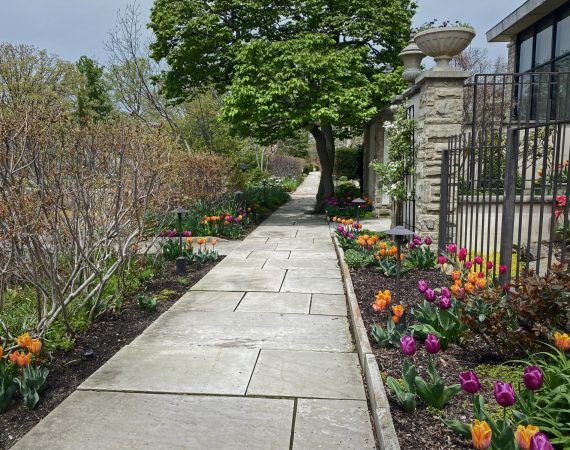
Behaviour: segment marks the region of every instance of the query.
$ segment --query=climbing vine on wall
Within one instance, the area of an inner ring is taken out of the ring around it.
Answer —
[[[396,113],[393,122],[384,122],[384,127],[389,139],[388,161],[383,163],[375,161],[369,165],[377,172],[379,182],[382,184],[384,192],[395,201],[404,201],[408,199],[409,194],[406,187],[406,176],[412,175],[415,170],[415,148],[413,144],[413,138],[415,123],[414,119],[408,118],[406,107],[400,107]]]

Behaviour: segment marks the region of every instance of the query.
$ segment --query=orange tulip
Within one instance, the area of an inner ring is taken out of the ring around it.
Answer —
[[[380,248],[382,249],[386,249],[387,247],[386,241],[385,243],[384,241],[380,243]]]
[[[4,354],[4,351],[2,346],[0,346],[0,358],[2,358]]]
[[[398,323],[400,319],[398,316],[392,316],[392,318],[391,319],[394,324],[398,324]]]
[[[30,364],[31,360],[31,354],[29,353],[25,354],[24,352],[14,351],[16,352],[12,352],[9,356],[10,361],[12,362],[19,367],[24,367]]]
[[[492,431],[489,425],[484,421],[475,420],[474,424],[471,425],[471,432],[473,447],[477,450],[484,450],[488,449],[491,443],[492,435]]]
[[[398,318],[403,316],[404,313],[404,309],[403,305],[399,304],[399,305],[392,306],[392,310],[394,315],[398,317]]]
[[[211,244],[214,248],[215,247],[217,243],[217,239],[212,239]]]
[[[38,339],[33,339],[30,344],[27,348],[29,352],[35,355],[37,355],[41,352],[42,346],[42,342]]]
[[[533,425],[529,425],[526,427],[522,425],[519,425],[515,433],[515,438],[517,443],[521,450],[530,450],[530,442],[532,438],[535,434],[539,432],[539,428]]]
[[[474,284],[475,284],[477,280],[477,276],[474,272],[470,272],[468,275],[467,280],[468,278],[469,283]]]
[[[187,244],[192,244],[193,240],[193,239],[192,237],[188,237],[186,240]]]
[[[390,247],[389,252],[389,256],[394,256],[397,252],[397,248],[395,246],[391,246],[393,247]]]
[[[554,335],[554,342],[556,347],[562,351],[568,351],[570,348],[570,337],[567,333],[563,333],[557,332]]]
[[[404,259],[404,254],[400,254],[400,261],[403,261]]]
[[[460,279],[461,273],[460,271],[453,271],[451,274],[451,275],[454,281],[455,279],[456,281]]]
[[[486,286],[486,281],[487,280],[479,278],[481,279],[477,279],[476,284],[477,287],[481,289],[485,288]]]
[[[454,281],[454,286],[461,287],[462,284],[460,279]]]
[[[472,284],[473,283],[467,282],[464,287],[465,292],[470,293],[472,293],[474,290],[474,285]]]
[[[381,257],[385,257],[386,255],[386,251],[383,247],[380,251],[380,255]]]
[[[32,340],[31,339],[30,335],[27,332],[17,337],[17,342],[18,346],[23,347],[21,348],[26,348],[30,345]]]

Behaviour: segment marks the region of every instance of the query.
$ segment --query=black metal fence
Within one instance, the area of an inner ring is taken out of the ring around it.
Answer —
[[[524,271],[531,269],[543,274],[555,259],[566,261],[568,239],[568,211],[570,203],[570,73],[537,72],[520,74],[483,74],[474,76],[466,85],[464,133],[449,138],[448,149],[443,152],[440,205],[439,247],[443,251],[448,243],[453,243],[494,262],[493,275],[498,275],[499,264],[509,268],[500,278],[505,282],[511,275],[517,277]]]
[[[413,131],[411,139],[412,152],[408,152],[406,156],[408,159],[405,163],[406,170],[405,181],[405,186],[407,195],[406,199],[403,203],[403,226],[410,230],[415,231],[416,219],[416,191],[415,193],[416,183],[415,156],[416,152],[415,131]],[[407,119],[414,120],[414,106],[412,105],[406,109]]]

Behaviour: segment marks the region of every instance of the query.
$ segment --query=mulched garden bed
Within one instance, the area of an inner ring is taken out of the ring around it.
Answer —
[[[405,412],[390,391],[386,388],[394,424],[402,450],[430,450],[467,449],[472,447],[468,441],[451,431],[441,422],[440,417],[461,420],[468,423],[472,420],[470,395],[462,391],[449,402],[442,411],[427,408],[419,400],[417,410],[412,414]],[[395,303],[396,281],[395,277],[387,277],[370,267],[351,269],[351,275],[355,291],[371,345],[379,366],[383,378],[390,376],[400,380],[402,376],[403,355],[398,348],[381,348],[375,342],[371,334],[371,327],[375,322],[385,327],[387,314],[375,312],[372,308],[376,292],[387,289],[393,292],[392,302]],[[502,362],[485,343],[475,337],[466,342],[464,348],[452,344],[444,351],[438,352],[436,365],[439,372],[448,384],[458,383],[458,374],[463,371],[473,369],[481,364],[490,365],[498,364]],[[439,270],[415,270],[402,275],[401,302],[407,310],[422,303],[423,297],[418,293],[417,282],[421,279],[426,279],[432,287],[448,285],[447,276]],[[418,342],[418,350],[412,358],[420,375],[425,378],[428,362],[427,354],[423,349],[423,345]],[[495,378],[482,375],[482,371],[478,370],[487,405],[492,405],[492,388]]]
[[[165,274],[147,284],[144,292],[150,295],[157,295],[168,291],[168,297],[160,300],[155,311],[150,312],[141,309],[135,296],[125,299],[119,313],[108,312],[104,315],[85,332],[78,333],[75,337],[75,345],[70,351],[53,353],[49,366],[50,372],[45,390],[37,407],[31,411],[23,405],[20,398],[16,398],[10,408],[0,416],[0,449],[10,448],[34,426],[72,393],[86,379],[123,347],[131,342],[162,314],[167,310],[189,289],[224,258],[220,257],[217,261],[208,263],[202,266],[191,266],[186,277],[177,277],[173,266],[169,266]],[[83,355],[90,349],[93,353],[93,358],[87,358]]]

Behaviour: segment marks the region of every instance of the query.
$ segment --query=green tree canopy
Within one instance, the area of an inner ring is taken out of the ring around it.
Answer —
[[[360,132],[362,127],[402,86],[401,78],[394,71],[400,64],[397,55],[408,41],[415,5],[412,0],[292,0],[284,1],[256,0],[156,0],[151,15],[151,25],[157,40],[152,46],[153,58],[167,61],[168,68],[162,75],[163,90],[168,97],[181,101],[195,94],[197,90],[212,86],[225,95],[223,117],[239,135],[253,137],[265,144],[290,137],[301,128],[310,131],[315,140],[322,171],[319,198],[332,195],[334,190],[332,179],[335,151],[335,138],[353,135]]]
[[[89,119],[98,120],[106,118],[112,112],[112,103],[109,94],[109,88],[104,77],[104,69],[94,60],[82,55],[76,64],[78,72],[81,74],[82,78],[77,95],[77,114],[80,119],[84,121]]]

